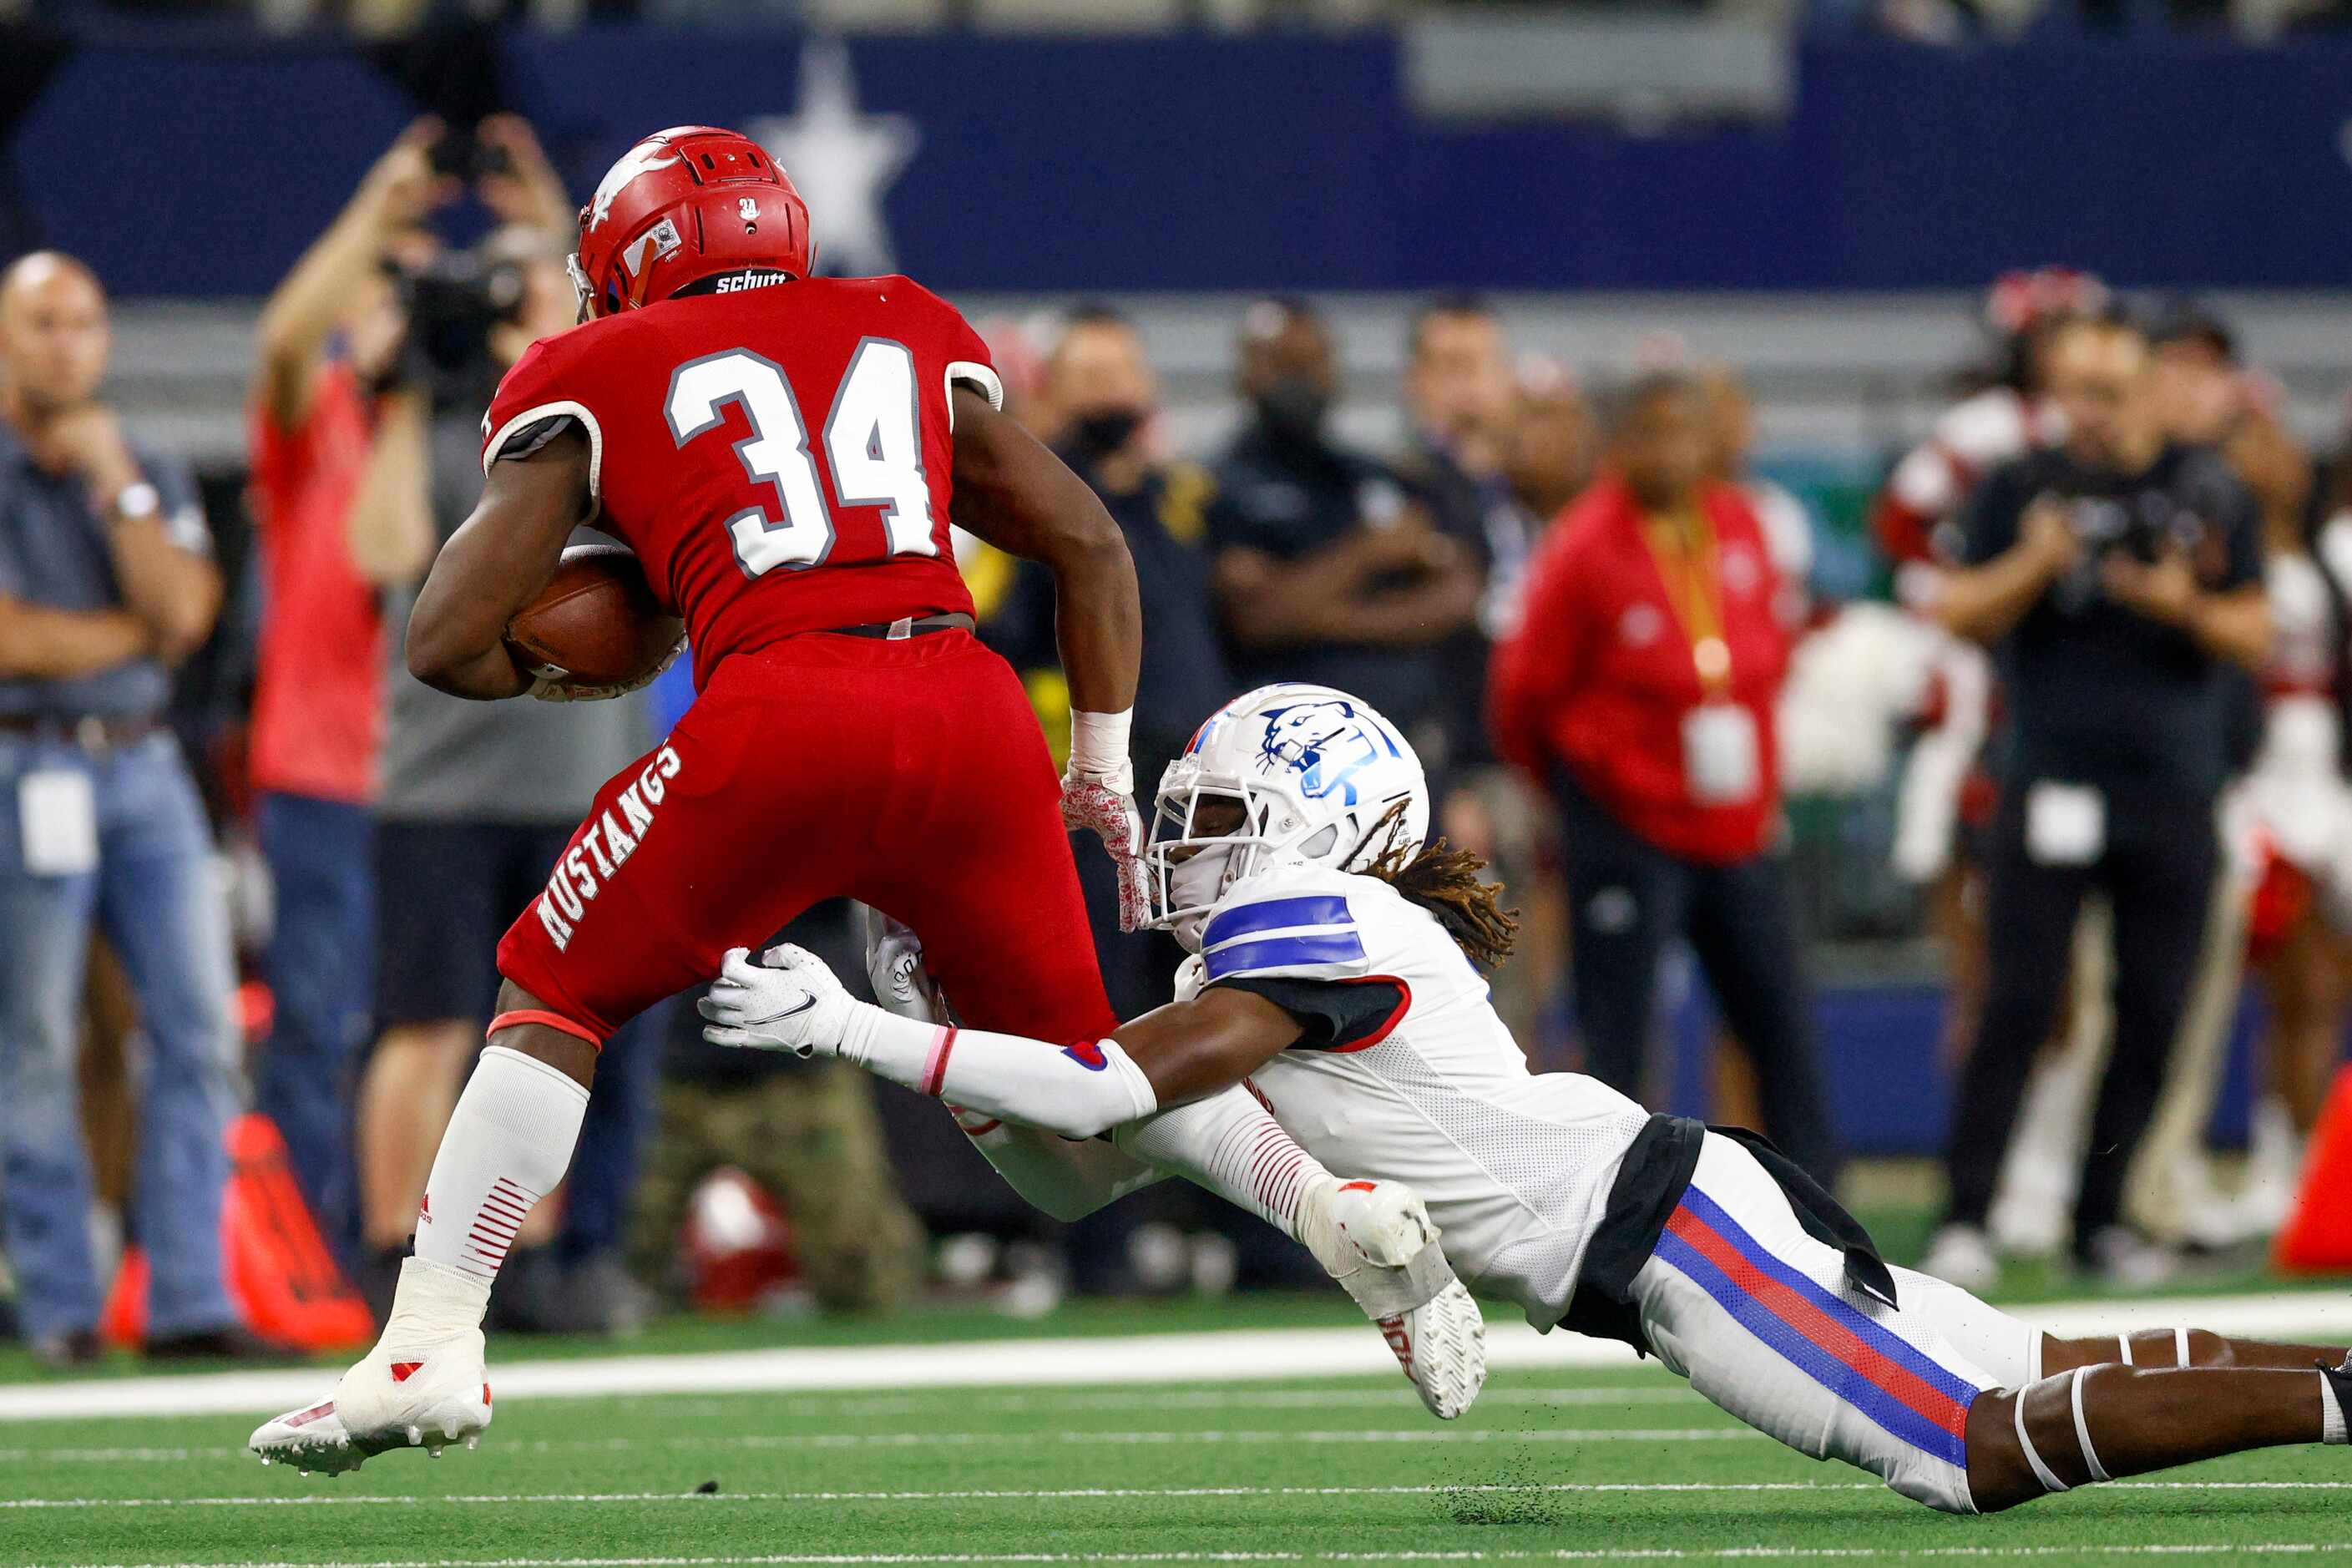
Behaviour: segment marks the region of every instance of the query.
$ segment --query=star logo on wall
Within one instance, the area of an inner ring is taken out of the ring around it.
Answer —
[[[921,132],[912,118],[900,113],[861,113],[856,81],[846,47],[836,40],[810,40],[801,50],[797,100],[793,114],[754,120],[747,132],[784,168],[807,202],[823,272],[839,275],[877,274],[897,271],[896,254],[882,200],[920,146]]]

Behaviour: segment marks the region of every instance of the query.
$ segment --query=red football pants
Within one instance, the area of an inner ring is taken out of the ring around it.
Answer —
[[[947,631],[892,641],[811,633],[725,659],[667,741],[606,784],[547,886],[505,935],[498,951],[500,973],[600,1038],[660,999],[710,982],[728,947],[758,947],[812,905],[835,895],[862,900],[912,927],[925,944],[927,966],[968,1025],[1058,1042],[1101,1038],[1116,1025],[1099,975],[1047,750],[1016,675],[969,633]]]

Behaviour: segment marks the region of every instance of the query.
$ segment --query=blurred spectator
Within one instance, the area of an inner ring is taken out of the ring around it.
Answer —
[[[539,890],[602,783],[642,752],[649,737],[642,699],[582,704],[474,703],[436,692],[410,678],[400,652],[414,592],[397,595],[389,619],[389,692],[375,840],[378,1040],[363,1071],[358,1107],[362,1221],[367,1257],[362,1283],[375,1300],[389,1298],[434,1153],[495,1002],[497,940]],[[403,373],[431,397],[431,420],[410,430],[380,429],[383,461],[402,461],[429,487],[436,549],[466,520],[480,492],[480,415],[499,377],[533,340],[570,329],[577,306],[561,263],[574,210],[527,127],[510,117],[493,117],[478,128],[482,143],[498,151],[477,192],[503,224],[472,251],[436,260],[410,279],[410,352]],[[507,1267],[494,1308],[511,1328],[598,1325],[627,1310],[617,1253],[634,1153],[652,1088],[642,1028],[629,1027],[608,1042],[563,1203],[535,1209]],[[570,1279],[548,1244],[585,1219],[604,1248],[579,1258]]]
[[[272,1029],[255,1072],[256,1104],[284,1134],[295,1176],[328,1241],[347,1265],[356,1262],[359,1230],[352,1109],[357,1053],[368,1037],[373,992],[372,802],[382,736],[383,655],[381,591],[420,580],[435,540],[423,469],[414,459],[428,413],[425,393],[396,376],[407,323],[387,271],[394,249],[425,216],[438,184],[427,156],[438,125],[413,126],[372,170],[347,207],[270,298],[259,321],[259,365],[250,402],[252,500],[261,554],[264,601],[249,752],[259,840],[275,887],[275,923],[262,970],[275,1001]]]
[[[2226,441],[2247,407],[2246,377],[2238,357],[2234,333],[2219,315],[2194,300],[2174,301],[2151,325],[2150,339],[2154,353],[2152,389],[2158,418],[2169,438],[2181,444],[2217,447]]]
[[[1518,368],[1517,409],[1504,458],[1505,478],[1529,522],[1529,539],[1536,540],[1591,481],[1600,458],[1599,436],[1590,400],[1581,383],[1568,367],[1549,357],[1530,355],[1523,358]]]
[[[1898,877],[1926,889],[1928,924],[1944,954],[1948,983],[1942,1018],[1942,1056],[1956,1063],[1978,1035],[1988,981],[1980,840],[1989,828],[1995,792],[1982,758],[1997,709],[1992,668],[1981,645],[1949,634],[1934,616],[1935,599],[1956,556],[1958,520],[1975,487],[1990,468],[2059,439],[2063,417],[2046,392],[2046,344],[2063,321],[2105,307],[2108,292],[2098,279],[2061,267],[2003,274],[1988,291],[1979,316],[1990,347],[1990,364],[1961,378],[1967,394],[1937,418],[1929,437],[1897,460],[1871,508],[1870,526],[1893,568],[1896,602],[1928,624],[1933,668],[1916,717],[1919,731],[1903,767],[1890,859]],[[2073,1200],[2082,1131],[2096,1067],[2101,1007],[2078,993],[2073,1026],[2053,1041],[2033,1078],[1992,1217],[1997,1237],[2020,1250],[2046,1251],[2063,1245],[2063,1215]],[[2101,954],[2103,937],[2086,924],[2085,943]]]
[[[922,1285],[925,1237],[921,1225],[906,1205],[885,1146],[870,1078],[837,1061],[804,1063],[788,1055],[715,1047],[701,1040],[699,1015],[677,1006],[667,1045],[658,1119],[631,1216],[629,1251],[635,1277],[673,1286],[679,1282],[681,1241],[693,1196],[704,1179],[723,1166],[738,1168],[782,1203],[798,1269],[819,1306],[830,1311],[887,1311],[911,1300]],[[776,939],[807,946],[861,990],[865,954],[844,900],[818,905]]]
[[[1791,632],[1801,631],[1811,612],[1810,584],[1815,552],[1812,519],[1804,503],[1784,486],[1753,470],[1752,460],[1756,438],[1752,396],[1742,374],[1735,366],[1717,364],[1697,370],[1694,378],[1707,412],[1709,479],[1739,489],[1759,520],[1780,587],[1780,613]]]
[[[1630,388],[1613,426],[1610,467],[1545,539],[1535,559],[1521,629],[1496,650],[1490,696],[1497,750],[1555,794],[1560,805],[1572,904],[1571,989],[1589,1072],[1633,1095],[1642,1093],[1662,951],[1677,936],[1690,942],[1728,1025],[1758,1065],[1766,1132],[1826,1184],[1839,1163],[1827,1114],[1784,857],[1773,846],[1780,823],[1773,714],[1790,649],[1775,605],[1778,585],[1760,524],[1739,491],[1707,477],[1709,433],[1705,400],[1688,376],[1657,373]]]
[[[2261,593],[2259,527],[2248,495],[2214,454],[2168,441],[2158,416],[2151,348],[2140,331],[2111,318],[2067,322],[2048,343],[2051,392],[2064,412],[2065,443],[1996,468],[1977,490],[1961,527],[1960,566],[1944,581],[1937,608],[1949,628],[1994,647],[2012,713],[1997,763],[2001,796],[1987,847],[1990,994],[1961,1083],[1950,1159],[1951,1201],[1928,1266],[1958,1284],[1981,1286],[1998,1272],[1982,1231],[2034,1053],[2056,1023],[2077,914],[2093,888],[2108,892],[2114,922],[2114,1043],[2093,1118],[2073,1227],[2077,1259],[2108,1277],[2130,1280],[2158,1265],[2120,1220],[2124,1177],[2154,1109],[2196,969],[2218,864],[2213,804],[2230,769],[2230,717],[2224,662],[2256,668],[2268,657],[2270,625]]]
[[[1422,305],[1411,321],[1402,385],[1408,437],[1397,470],[1441,533],[1462,546],[1481,587],[1479,614],[1444,640],[1438,651],[1449,700],[1438,728],[1444,749],[1421,751],[1439,807],[1441,831],[1471,851],[1491,858],[1496,845],[1495,795],[1466,774],[1491,762],[1482,709],[1489,643],[1523,580],[1531,535],[1504,472],[1519,405],[1507,338],[1499,317],[1482,297],[1467,293],[1442,295]]]
[[[2286,1217],[2299,1184],[2305,1141],[2315,1123],[2343,1045],[2352,994],[2352,789],[2344,773],[2345,601],[2342,585],[2352,568],[2352,523],[2326,523],[2314,539],[2315,466],[2276,412],[2248,397],[2223,451],[2252,493],[2263,521],[2265,589],[2277,641],[2266,673],[2263,741],[2242,795],[2258,857],[2245,942],[2246,965],[2259,975],[2269,1006],[2259,1064],[2246,1183],[2239,1196],[2221,1205],[2217,1223],[2193,1226],[2190,1234],[2231,1239],[2273,1233]]]
[[[1244,427],[1216,468],[1218,493],[1209,516],[1213,583],[1236,682],[1245,687],[1285,679],[1326,684],[1360,695],[1400,724],[1433,767],[1445,755],[1444,728],[1454,710],[1445,665],[1430,653],[1475,619],[1482,575],[1472,550],[1438,530],[1389,468],[1333,443],[1327,426],[1339,375],[1332,341],[1321,318],[1303,300],[1265,299],[1245,311],[1241,332],[1240,388],[1250,407]]]
[[[1206,717],[1236,693],[1219,644],[1206,546],[1206,510],[1215,484],[1198,465],[1162,460],[1152,445],[1160,390],[1139,335],[1129,320],[1106,305],[1085,305],[1071,312],[1045,362],[1043,394],[1059,429],[1056,452],[1097,494],[1122,529],[1137,566],[1148,628],[1131,738],[1139,786],[1148,793]],[[1163,933],[1120,933],[1112,869],[1102,856],[1079,856],[1082,878],[1109,995],[1120,1017],[1133,1017],[1171,1000],[1172,973],[1183,955]],[[1024,563],[1010,595],[990,618],[988,638],[1024,673],[1049,734],[1066,728],[1067,700],[1055,646],[1051,574]]]
[[[100,1291],[90,1250],[90,1166],[75,1103],[80,1005],[94,922],[124,961],[150,1042],[131,1228],[152,1264],[150,1354],[234,1355],[252,1347],[235,1323],[222,1273],[219,1218],[228,1166],[223,1138],[233,1099],[230,937],[202,808],[176,742],[158,723],[173,666],[208,635],[221,595],[207,530],[189,474],[125,434],[99,393],[110,350],[108,302],[96,278],[70,257],[36,252],[0,273],[0,1129],[4,1129],[5,1248],[18,1281],[22,1330],[40,1360],[57,1365],[95,1358]]]
[[[2264,788],[2232,788],[2223,798],[2221,857],[2194,984],[2165,1075],[2164,1089],[2132,1171],[2126,1216],[2158,1242],[2228,1246],[2246,1239],[2255,1207],[2223,1194],[2213,1179],[2205,1135],[2231,1056],[2249,954],[2249,923],[2262,871],[2252,817]],[[2284,633],[2278,611],[2308,631],[2311,613],[2326,616],[2326,596],[2306,553],[2308,464],[2290,437],[2284,453],[2252,431],[2249,440],[2231,442],[2259,412],[2252,390],[2261,384],[2238,360],[2234,334],[2221,317],[2194,300],[2179,300],[2158,314],[2149,331],[2154,360],[2151,384],[2158,425],[2174,443],[2219,450],[2255,497],[2258,515],[2263,515],[2265,595],[2274,610],[2273,631]],[[2228,713],[2227,773],[2234,784],[2255,771],[2268,727],[2263,681],[2283,672],[2275,658],[2268,672],[2227,664],[2216,672]],[[2288,830],[2305,847],[2320,824],[2296,822]],[[2288,737],[2299,731],[2292,701],[2271,716],[2284,718]],[[2282,635],[2277,657],[2302,661],[2309,648],[2294,652]],[[2283,505],[2284,532],[2273,536],[2272,501]]]
[[[1983,323],[1993,341],[1993,362],[1976,389],[1939,416],[1931,437],[1899,460],[1872,508],[1871,528],[1896,572],[1897,599],[1916,608],[1933,602],[1937,564],[1952,560],[1956,544],[1948,532],[1977,483],[1990,468],[2060,437],[2063,415],[2046,395],[2045,348],[2055,329],[2079,315],[2104,310],[2108,293],[2099,279],[2060,267],[2004,274],[1990,289],[1983,308]]]
[[[1441,826],[1450,840],[1484,855],[1517,907],[1519,931],[1511,963],[1489,976],[1495,1005],[1533,1059],[1549,1066],[1561,1044],[1552,1005],[1561,990],[1568,923],[1549,811],[1526,779],[1507,768],[1489,765],[1472,773],[1471,788],[1454,791]],[[1598,452],[1591,412],[1581,384],[1563,364],[1546,356],[1528,355],[1516,366],[1513,410],[1503,450],[1504,503],[1516,514],[1511,532],[1528,545],[1540,537],[1590,480]],[[1518,626],[1526,584],[1525,552],[1516,562],[1498,561],[1487,577],[1478,621],[1486,637],[1507,637]],[[1486,682],[1482,668],[1465,689],[1483,706]],[[1483,721],[1477,727],[1477,752],[1486,752]]]

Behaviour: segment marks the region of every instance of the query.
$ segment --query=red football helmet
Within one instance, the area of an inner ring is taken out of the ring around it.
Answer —
[[[580,237],[572,272],[587,316],[599,317],[663,300],[699,279],[730,271],[765,267],[796,278],[807,276],[814,256],[806,205],[789,177],[756,142],[735,132],[705,126],[681,126],[643,138],[611,167],[579,216]]]

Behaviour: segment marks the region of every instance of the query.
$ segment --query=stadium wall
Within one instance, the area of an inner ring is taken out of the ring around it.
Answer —
[[[1891,289],[1974,287],[2008,266],[2065,261],[2137,286],[2315,289],[2352,287],[2351,38],[2260,47],[2157,36],[1948,50],[1860,37],[1792,42],[1794,90],[1784,116],[1654,122],[1430,120],[1412,110],[1402,42],[1388,34],[1050,39],[967,34],[865,37],[851,44],[610,26],[570,34],[504,33],[463,62],[413,53],[378,65],[336,44],[210,32],[202,49],[131,31],[59,46],[34,68],[16,62],[1,238],[70,245],[126,294],[259,294],[277,279],[415,106],[395,72],[452,112],[506,103],[532,116],[581,190],[638,133],[681,121],[738,123],[770,140],[814,188],[823,237],[846,271],[906,269],[951,289]]]

